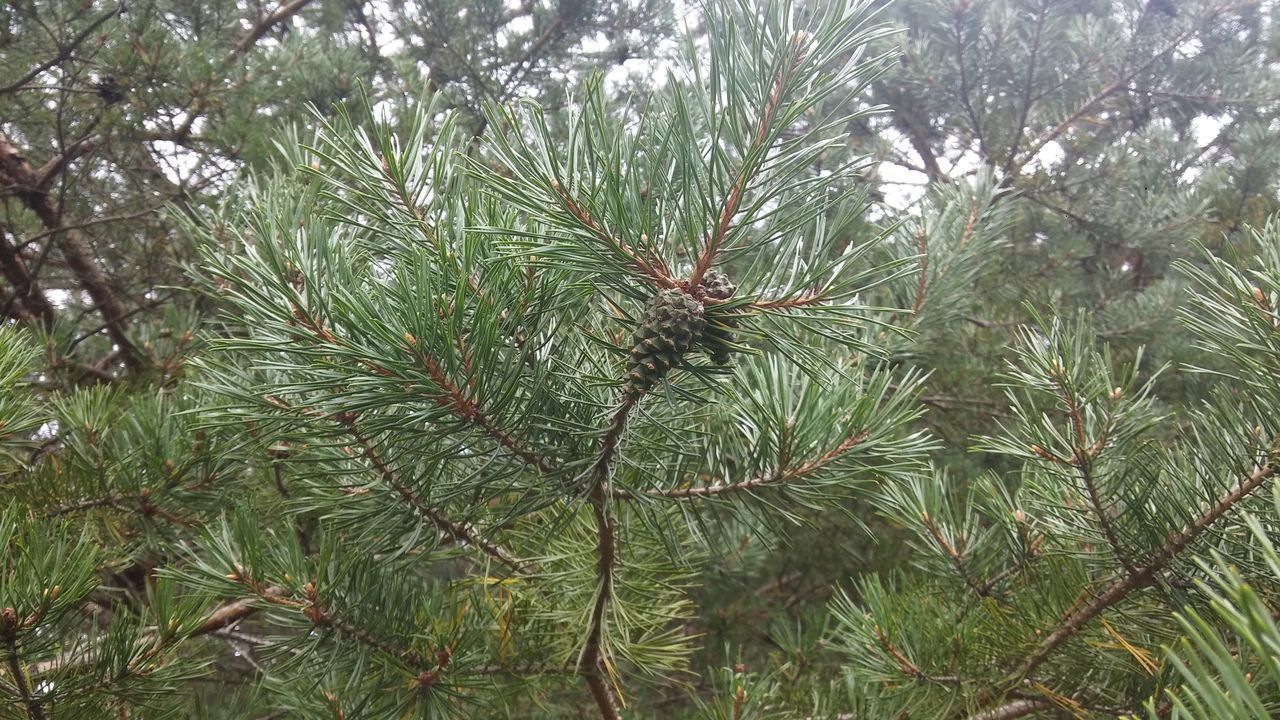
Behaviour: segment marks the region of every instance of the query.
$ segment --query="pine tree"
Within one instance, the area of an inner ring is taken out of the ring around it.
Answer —
[[[0,96],[8,106],[0,125],[0,187],[4,188],[5,217],[0,227],[0,271],[7,283],[0,300],[4,315],[48,334],[48,380],[70,386],[171,376],[190,348],[175,340],[196,329],[209,308],[193,303],[180,265],[195,259],[195,249],[178,228],[177,216],[201,217],[244,171],[268,165],[281,127],[310,123],[309,106],[328,113],[364,94],[399,109],[429,87],[463,112],[472,133],[484,133],[480,104],[536,96],[552,104],[563,102],[557,89],[605,60],[616,65],[661,52],[669,21],[666,9],[652,2],[524,2],[513,8],[499,2],[352,2],[333,0],[294,0],[282,3],[48,0],[14,1],[0,11]],[[584,55],[587,46],[599,49],[603,58]]]
[[[44,330],[31,287],[0,257],[24,313],[0,331],[0,717],[782,717],[805,718],[1227,717],[1275,715],[1275,485],[1280,226],[1264,223],[1274,201],[1260,153],[1269,138],[1268,23],[1255,5],[1088,3],[806,3],[713,1],[668,78],[628,100],[598,73],[558,90],[543,51],[573,62],[574,39],[613,16],[641,23],[661,13],[658,5],[484,3],[465,15],[424,3],[392,17],[379,5],[289,3],[229,33],[247,63],[234,105],[196,93],[201,127],[233,137],[255,103],[276,102],[288,118],[305,93],[269,93],[282,48],[324,36],[376,47],[382,25],[424,42],[321,70],[341,55],[315,51],[317,74],[280,72],[292,82],[367,80],[317,101],[310,119],[271,136],[255,124],[252,147],[233,159],[254,170],[165,217],[195,310],[84,336]],[[930,187],[910,207],[885,197],[887,161],[920,160]],[[73,4],[64,31],[87,32],[55,66],[80,61],[79,43],[123,16]],[[37,218],[54,193],[10,178],[14,199]],[[95,100],[115,109],[135,92],[118,74],[92,88]],[[1191,120],[1226,113],[1216,142],[1196,145]],[[110,174],[85,173],[105,198],[130,206]],[[183,7],[212,26],[232,29],[244,6],[221,14]],[[392,79],[420,61],[429,68],[417,94]],[[1199,96],[1217,78],[1237,83],[1236,101]],[[111,360],[64,375],[87,346]],[[119,274],[143,266],[120,242]],[[1058,84],[1041,74],[1073,62],[1076,70]],[[55,222],[48,237],[91,231]],[[12,155],[3,172],[35,172]],[[996,109],[990,97],[1035,97]],[[121,337],[142,350],[133,369]],[[610,40],[633,47],[622,22]],[[1108,68],[1098,93],[1090,69]]]

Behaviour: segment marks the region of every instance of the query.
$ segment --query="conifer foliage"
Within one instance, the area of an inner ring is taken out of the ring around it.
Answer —
[[[1078,77],[1022,106],[1017,132],[997,143],[987,116],[966,113],[982,153],[971,177],[949,178],[938,154],[965,154],[902,114],[931,104],[905,97],[897,59],[927,57],[946,29],[920,20],[906,56],[890,20],[933,3],[794,3],[781,0],[713,0],[674,70],[637,100],[618,99],[600,74],[560,95],[517,98],[540,40],[504,74],[513,89],[490,93],[469,64],[434,63],[420,100],[389,98],[377,81],[276,135],[275,155],[199,211],[178,203],[170,215],[199,253],[184,264],[203,328],[156,334],[140,355],[162,372],[101,370],[94,386],[69,385],[48,363],[64,349],[44,329],[0,328],[0,719],[200,717],[216,718],[655,717],[771,718],[1272,717],[1280,710],[1276,456],[1280,449],[1280,223],[1232,228],[1233,243],[1160,253],[1144,234],[1141,254],[1168,271],[1160,297],[1177,297],[1180,350],[1156,360],[1101,319],[1000,285],[995,269],[1040,257],[1043,195],[1076,187],[1029,172],[1032,157],[1087,113],[1049,96],[1082,92]],[[847,524],[885,561],[822,557],[841,568],[819,599],[722,638],[711,629],[755,567],[846,547],[804,541]],[[858,138],[893,121],[927,169],[930,187],[918,204],[891,214],[873,202],[874,169]],[[1218,31],[1212,7],[1178,17],[1149,2],[1138,17],[1167,43]],[[1077,41],[1067,17],[1106,14],[1043,4],[1033,13],[1035,58],[1045,37]],[[604,12],[591,3],[563,2],[552,15],[520,5],[561,34]],[[1055,295],[1105,305],[1118,282]],[[1141,79],[1168,53],[1160,43],[1127,71]],[[973,330],[1008,332],[1009,346],[977,347]],[[122,91],[104,78],[94,93],[114,108]],[[1014,16],[999,2],[973,5],[1002,23]],[[970,82],[964,62],[956,75],[921,71],[935,82]],[[1039,83],[1037,64],[1020,73],[1006,81]],[[957,43],[985,34],[959,22]],[[1050,133],[1022,147],[1036,122]],[[1119,84],[1088,107],[1122,96]]]

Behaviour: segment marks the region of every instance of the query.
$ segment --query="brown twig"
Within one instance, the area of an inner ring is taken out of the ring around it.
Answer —
[[[0,608],[0,636],[6,649],[6,662],[16,688],[19,699],[26,710],[29,720],[47,720],[41,700],[35,694],[27,671],[19,654],[18,630],[23,627],[23,621],[12,607]]]
[[[1008,164],[1009,172],[1006,177],[1014,176],[1049,143],[1055,141],[1095,106],[1099,103],[1127,87],[1132,80],[1175,49],[1190,37],[1200,30],[1203,21],[1182,32],[1160,50],[1130,70],[1106,85],[1055,126],[1038,138],[1027,150],[1023,157]]]
[[[41,73],[69,59],[84,42],[103,24],[120,13],[124,10],[124,3],[117,3],[115,7],[97,18],[69,40],[64,43],[59,43],[58,52],[51,58],[37,65],[17,80],[5,86],[0,88],[0,95],[8,94],[20,89]]]
[[[276,25],[294,16],[314,0],[294,0],[258,20],[245,36],[238,41],[223,59],[222,63],[224,67],[230,64],[247,52]],[[208,106],[209,101],[208,86],[206,91],[198,96],[187,112],[187,119],[174,131],[172,141],[179,142],[189,137],[196,120]]]
[[[1030,46],[1020,105],[1019,117],[1014,134],[1003,168],[1003,174],[1008,175],[1013,166],[1024,135],[1030,110],[1037,98],[1033,95],[1035,76],[1043,29],[1050,4],[1049,0],[1042,0],[1037,15],[1035,29]]]
[[[190,633],[189,638],[214,633],[234,625],[256,612],[257,608],[253,605],[254,599],[247,598],[232,602],[219,608],[206,617],[205,621]],[[284,596],[287,591],[281,586],[270,586],[261,591],[267,596]]]
[[[921,521],[930,536],[949,558],[963,582],[977,594],[984,597],[989,595],[992,584],[978,582],[969,571],[962,554],[963,548],[963,537],[960,541],[962,547],[957,549],[952,543],[948,542],[927,512],[921,512]]]
[[[1167,537],[1155,554],[1145,563],[1118,577],[1090,602],[1072,612],[1051,632],[1045,635],[1032,651],[1018,664],[1006,683],[1006,687],[1014,687],[1043,664],[1056,649],[1079,633],[1086,625],[1104,611],[1125,599],[1130,593],[1153,582],[1156,576],[1194,540],[1237,504],[1275,475],[1276,469],[1268,463],[1242,479],[1237,486],[1223,494],[1216,503],[1186,526]],[[970,720],[974,720],[980,716],[971,716]]]
[[[448,536],[478,549],[520,575],[528,575],[525,564],[512,556],[502,547],[488,540],[474,527],[466,523],[451,520],[426,502],[405,483],[398,476],[376,450],[374,443],[357,428],[354,417],[344,418],[343,426],[357,441],[364,450],[364,454],[385,482],[418,514],[429,521]]]
[[[423,368],[442,393],[431,397],[432,403],[451,412],[459,419],[483,431],[501,446],[530,466],[546,474],[554,473],[559,469],[556,463],[525,446],[505,429],[497,425],[482,407],[468,397],[459,386],[449,379],[437,359],[423,350],[413,336],[406,333],[405,340],[409,348],[414,351]],[[296,306],[292,313],[295,320],[312,332],[321,341],[328,344],[339,344],[339,340],[317,320]],[[359,360],[361,364],[384,377],[395,378],[395,373],[368,360]]]
[[[482,430],[502,447],[519,458],[526,464],[548,475],[556,472],[559,468],[553,461],[537,453],[523,444],[503,428],[497,425],[482,407],[468,397],[461,387],[451,381],[435,358],[421,350],[416,343],[411,343],[417,351],[417,356],[434,383],[442,390],[443,394],[432,398],[435,404],[450,411],[463,421]]]
[[[1085,489],[1091,507],[1112,553],[1125,571],[1132,574],[1136,569],[1121,545],[1118,534],[1103,503],[1092,468],[1094,457],[1105,442],[1105,433],[1091,446],[1086,439],[1081,407],[1074,391],[1068,384],[1064,374],[1055,370],[1051,375],[1051,379],[1058,389],[1060,397],[1066,405],[1074,439],[1073,455],[1069,462],[1076,470]]]
[[[886,652],[904,674],[917,680],[932,683],[952,686],[959,685],[964,681],[956,676],[937,676],[926,673],[910,660],[885,636],[880,628],[877,626],[873,628],[873,633],[882,650]]]
[[[917,250],[920,257],[915,298],[911,311],[912,316],[918,316],[924,304],[928,277],[928,253],[926,232],[922,229],[916,233],[916,240]]]
[[[1053,708],[1052,704],[1045,700],[1033,699],[1018,699],[996,708],[991,709],[969,716],[968,720],[1014,720],[1038,711]]]
[[[18,249],[10,243],[4,230],[0,228],[0,271],[14,289],[13,301],[21,308],[39,320],[40,324],[47,330],[52,326],[55,312],[38,280],[31,274],[25,263],[18,254]]]
[[[601,449],[592,470],[589,498],[597,530],[597,576],[599,585],[589,621],[587,637],[579,657],[578,670],[583,674],[603,720],[620,720],[618,705],[603,662],[603,637],[605,629],[605,614],[613,596],[613,575],[617,557],[616,526],[609,503],[611,497],[610,480],[612,465],[630,414],[639,399],[640,395],[624,395],[601,442]]]
[[[649,260],[641,256],[621,239],[615,237],[599,224],[569,193],[558,181],[552,179],[552,188],[557,194],[565,207],[575,219],[599,239],[625,256],[635,269],[647,276],[660,288],[671,288],[679,286],[677,281],[672,278],[669,271],[660,259]]]
[[[123,359],[133,370],[143,367],[143,356],[127,336],[127,311],[112,289],[106,277],[81,241],[81,233],[72,229],[65,229],[58,244],[65,261],[102,315],[111,339],[123,352]],[[40,220],[48,231],[62,231],[61,206],[48,192],[43,182],[36,174],[27,160],[7,138],[0,137],[0,178]]]
[[[781,105],[789,74],[800,64],[804,57],[803,37],[798,34],[792,44],[794,54],[789,67],[776,76],[768,97],[765,102],[756,131],[730,188],[724,199],[714,231],[708,238],[695,263],[687,282],[690,287],[696,287],[711,267],[731,228],[754,169],[749,160],[752,156],[763,151],[777,110]]]

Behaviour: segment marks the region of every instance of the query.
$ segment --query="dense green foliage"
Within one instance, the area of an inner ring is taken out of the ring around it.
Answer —
[[[15,2],[0,21],[0,93],[13,110],[0,120],[0,297],[8,316],[0,336],[0,718],[758,717],[765,718],[1273,717],[1280,711],[1276,454],[1280,445],[1280,247],[1275,4],[1218,0],[899,0],[895,3],[716,0],[693,9],[652,1],[178,3]]]

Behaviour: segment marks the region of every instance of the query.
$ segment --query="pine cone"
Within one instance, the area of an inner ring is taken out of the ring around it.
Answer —
[[[736,286],[731,282],[726,274],[714,270],[710,270],[705,274],[703,285],[705,296],[719,300],[727,300],[732,297],[736,290]]]
[[[635,397],[655,386],[684,353],[695,347],[700,341],[707,325],[702,304],[680,289],[668,289],[661,292],[651,300],[633,335],[633,345],[630,352],[625,392]]]
[[[728,313],[716,313],[713,305],[712,312],[707,316],[708,323],[703,338],[703,345],[710,358],[718,364],[723,365],[729,361],[735,339],[731,329],[737,328],[737,320]],[[712,270],[707,272],[704,277],[703,288],[706,297],[717,300],[729,300],[736,291],[736,287],[724,273]]]

